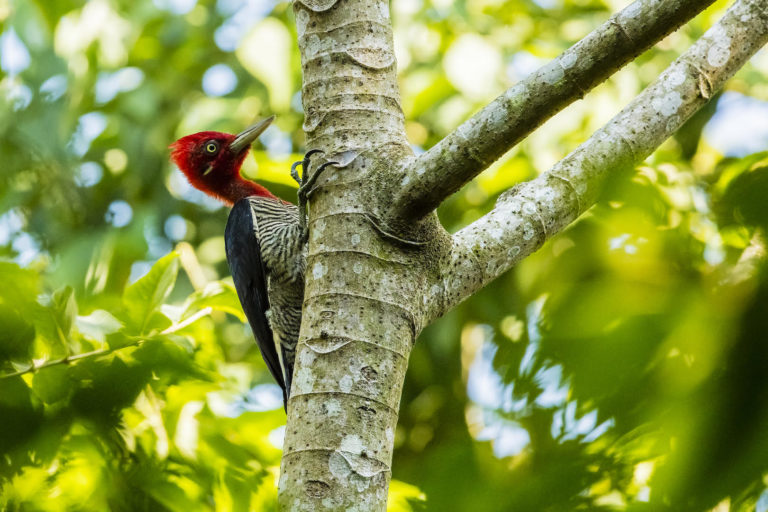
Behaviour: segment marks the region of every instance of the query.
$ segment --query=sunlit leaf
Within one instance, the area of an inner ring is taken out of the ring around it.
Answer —
[[[65,337],[69,336],[77,315],[78,310],[73,288],[69,286],[65,286],[53,294],[51,300],[51,307],[61,334]]]
[[[193,348],[185,338],[171,335],[154,338],[144,341],[138,350],[133,353],[133,357],[155,371],[161,371],[163,375],[174,379],[193,378],[207,380],[212,377],[198,365],[191,357]]]
[[[21,308],[26,304],[34,301],[38,293],[39,287],[39,275],[33,271],[28,269],[23,269],[13,263],[0,261],[0,281],[3,285],[0,289],[0,297],[8,304],[14,307]]]
[[[128,318],[139,333],[144,334],[165,324],[156,313],[156,309],[160,306],[170,292],[175,282],[179,266],[177,253],[171,253],[158,260],[148,273],[126,288],[123,296],[123,300],[128,314]]]
[[[134,346],[141,342],[144,339],[141,337],[129,335],[122,331],[111,333],[105,336],[105,341],[111,350],[118,349],[130,346]]]
[[[173,481],[163,480],[154,482],[148,490],[152,497],[154,498],[167,510],[175,512],[187,512],[199,509],[198,502],[188,496],[187,492]]]
[[[209,283],[204,290],[195,293],[188,298],[184,316],[188,316],[204,308],[209,307],[214,310],[226,312],[235,316],[242,321],[246,320],[236,292],[233,286],[220,281],[219,282]]]
[[[78,316],[75,320],[75,324],[79,332],[100,342],[104,342],[106,335],[114,333],[124,325],[106,310],[99,309],[94,311],[90,314],[85,316]]]
[[[755,168],[765,167],[768,156],[768,152],[760,152],[742,158],[729,160],[721,164],[722,168],[719,179],[713,189],[721,195],[724,194],[733,180],[745,173]]]
[[[302,159],[303,155],[297,154],[290,154],[287,158],[278,160],[274,159],[266,151],[253,151],[253,157],[246,159],[242,168],[242,174],[248,178],[254,180],[261,180],[288,186],[295,189],[298,185],[294,179],[290,176],[290,168],[292,163]]]
[[[425,494],[416,486],[392,478],[390,484],[387,508],[387,512],[412,512],[418,510],[422,510],[427,498]]]
[[[167,316],[163,314],[158,311],[151,312],[149,317],[146,321],[144,325],[143,332],[148,333],[157,332],[162,331],[172,326],[172,322]]]

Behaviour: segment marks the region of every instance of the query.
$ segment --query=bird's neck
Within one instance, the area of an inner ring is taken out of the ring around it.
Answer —
[[[226,203],[231,206],[243,198],[254,196],[272,198],[276,197],[266,188],[254,182],[245,179],[238,175],[218,190],[214,191],[214,195]]]

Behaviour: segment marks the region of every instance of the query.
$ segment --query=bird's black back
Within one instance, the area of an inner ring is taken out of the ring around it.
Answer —
[[[285,404],[287,401],[287,391],[271,328],[266,315],[269,308],[267,277],[258,236],[259,231],[257,221],[254,217],[249,199],[245,198],[237,202],[230,212],[225,231],[225,244],[227,260],[241,304],[255,337],[263,358],[270,372],[282,389]]]

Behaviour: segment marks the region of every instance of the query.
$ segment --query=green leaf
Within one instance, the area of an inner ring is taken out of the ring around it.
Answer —
[[[37,295],[39,291],[39,277],[37,273],[20,267],[14,263],[0,262],[0,291],[0,299],[12,306],[16,308],[21,309],[30,303],[35,303]]]
[[[39,398],[49,404],[61,401],[69,397],[72,391],[73,387],[67,367],[62,365],[59,365],[39,370],[33,377],[32,388]]]
[[[133,328],[140,334],[147,334],[164,322],[157,322],[158,318],[153,314],[168,296],[175,283],[179,266],[177,253],[173,252],[158,260],[147,274],[125,289],[123,301],[127,311],[128,320]]]
[[[16,447],[35,433],[42,420],[42,414],[38,403],[32,400],[29,387],[19,376],[11,378],[0,379],[0,415],[3,419],[0,423],[0,454],[13,447]]]
[[[80,414],[95,419],[106,421],[110,425],[119,422],[117,412],[133,403],[141,390],[151,378],[151,370],[149,366],[134,363],[127,364],[120,357],[112,356],[105,356],[98,359],[88,359],[80,362],[72,367],[72,379],[78,386],[74,391],[72,402],[74,410]]]
[[[77,316],[78,309],[73,288],[69,286],[65,286],[54,293],[51,299],[51,308],[60,332],[65,338],[69,336],[73,325]]]
[[[111,333],[105,336],[105,340],[110,349],[114,350],[129,346],[137,345],[139,341],[144,338],[135,336],[131,336],[124,333],[125,332],[120,331],[120,332]]]
[[[142,331],[142,335],[153,335],[159,333],[172,326],[172,321],[165,315],[159,311],[152,311],[146,320]]]
[[[722,197],[716,203],[716,210],[720,215],[720,219],[724,224],[729,223],[745,224],[751,226],[760,226],[764,228],[768,226],[768,210],[765,206],[765,198],[768,193],[768,166],[753,167],[733,178],[729,183]]]
[[[720,177],[712,190],[719,194],[724,194],[729,187],[732,181],[745,173],[757,168],[764,167],[768,161],[768,152],[760,152],[733,160],[727,160],[720,173]]]
[[[43,306],[37,301],[40,290],[38,274],[9,263],[0,262],[0,302],[18,313],[26,324],[31,324],[39,338],[48,344],[45,349],[48,354],[56,357],[68,354],[68,338],[77,309],[73,288],[65,287],[52,294],[49,305]],[[28,330],[19,333],[24,338]]]
[[[0,335],[0,363],[14,359],[29,360],[35,336],[35,328],[30,324],[16,311],[5,304],[0,304]]]
[[[155,481],[146,491],[156,500],[169,510],[173,512],[186,512],[199,509],[199,503],[189,497],[187,492],[172,481]],[[177,478],[175,480],[191,483],[187,478]]]
[[[235,288],[231,285],[222,281],[216,281],[208,284],[202,291],[198,291],[192,294],[187,301],[185,312],[182,318],[185,318],[208,306],[214,310],[221,311],[231,314],[244,322],[245,317],[236,292]]]
[[[420,502],[422,503],[426,502],[426,495],[416,486],[397,480],[393,479],[390,484],[387,511],[390,512],[411,512],[415,510],[413,505]]]
[[[187,378],[192,377],[204,380],[210,380],[210,376],[197,364],[192,356],[193,348],[185,337],[177,336],[162,336],[147,340],[132,354],[134,359],[161,375],[176,378]]]
[[[165,315],[159,311],[155,311],[151,313],[145,327],[145,332],[150,333],[161,332],[168,328],[172,326],[173,322]]]
[[[109,312],[103,309],[99,309],[86,316],[77,316],[75,320],[75,324],[79,332],[84,335],[103,343],[105,340],[106,335],[113,334],[123,327],[123,324]]]

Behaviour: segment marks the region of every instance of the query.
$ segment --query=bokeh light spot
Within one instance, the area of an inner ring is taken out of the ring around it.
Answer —
[[[23,71],[29,67],[31,60],[29,52],[24,44],[18,36],[12,27],[0,36],[0,68],[10,75],[14,75]]]
[[[128,159],[126,153],[121,149],[117,148],[113,148],[106,151],[104,157],[104,161],[106,165],[113,174],[121,174],[126,168]]]
[[[447,77],[452,84],[463,93],[475,99],[483,99],[497,90],[497,79],[501,66],[501,55],[497,47],[487,41],[483,37],[473,34],[467,34],[459,37],[451,46],[446,53],[444,60],[444,65]]]
[[[283,425],[273,430],[268,434],[268,438],[270,442],[274,447],[278,449],[282,449],[283,447],[286,426]]]
[[[123,227],[129,224],[132,219],[133,213],[132,207],[125,200],[114,200],[109,206],[105,216],[106,221],[115,227]]]
[[[127,92],[133,90],[140,86],[144,79],[144,75],[143,71],[135,67],[127,67],[111,73],[100,73],[96,83],[95,92],[95,96],[96,102],[102,104],[107,103],[116,97],[118,93]]]
[[[28,86],[22,83],[20,79],[16,78],[9,78],[0,82],[0,95],[4,95],[7,101],[12,107],[13,111],[18,111],[26,109],[33,99],[33,92]]]
[[[187,222],[181,215],[172,215],[166,219],[164,226],[164,231],[167,237],[172,240],[177,241],[184,239],[187,233]]]
[[[739,157],[764,150],[768,145],[768,102],[763,101],[734,92],[725,92],[718,103],[716,112],[706,126],[704,133],[705,137],[709,143],[724,155]],[[740,126],[739,130],[734,130],[733,126]]]
[[[88,150],[92,142],[106,129],[107,123],[107,119],[105,115],[99,112],[91,112],[80,116],[78,121],[78,125],[69,143],[71,149],[74,154],[78,156],[83,156]]]
[[[154,0],[155,7],[177,14],[185,14],[191,11],[197,5],[197,0]]]
[[[58,74],[47,79],[40,87],[40,93],[42,94],[45,101],[54,102],[63,96],[67,89],[68,84],[66,75],[62,74]]]
[[[238,81],[236,76],[230,67],[224,64],[218,64],[209,68],[204,74],[202,81],[203,91],[210,96],[223,96],[230,93],[236,88]]]
[[[81,187],[92,187],[101,181],[103,174],[102,166],[95,162],[83,162],[77,170],[75,177],[75,183]]]
[[[5,245],[9,243],[14,235],[22,229],[25,223],[25,219],[21,213],[16,209],[12,209],[0,216],[0,245]]]

